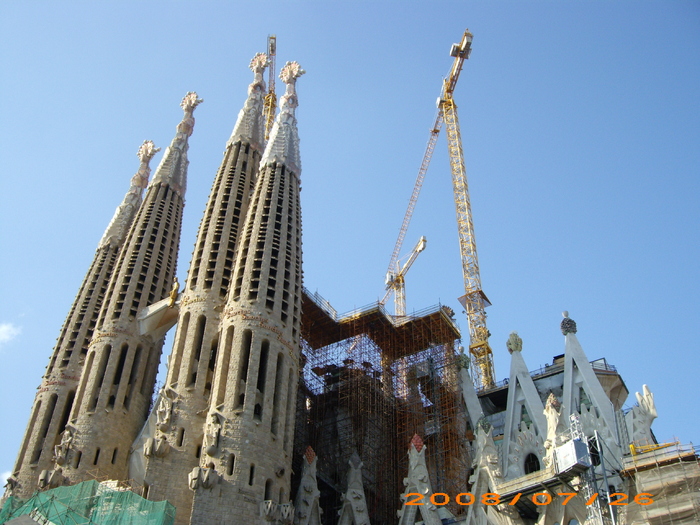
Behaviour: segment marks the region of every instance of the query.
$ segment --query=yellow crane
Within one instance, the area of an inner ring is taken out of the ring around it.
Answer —
[[[453,96],[454,89],[465,60],[470,56],[473,36],[467,28],[460,43],[452,45],[450,55],[455,58],[452,67],[443,84],[443,90],[438,103],[438,119],[443,118],[446,126],[448,147],[456,211],[465,294],[460,298],[460,302],[465,308],[470,327],[470,352],[474,359],[475,386],[480,389],[488,388],[494,385],[494,375],[493,355],[488,340],[490,333],[487,328],[485,308],[491,304],[482,290],[466,172],[457,109]]]
[[[441,127],[446,124],[449,157],[452,177],[465,294],[458,299],[465,309],[469,321],[470,337],[469,349],[475,366],[472,367],[476,389],[491,388],[495,383],[492,351],[488,342],[490,334],[487,328],[485,308],[491,304],[482,290],[466,172],[456,104],[453,99],[454,90],[465,60],[469,58],[473,36],[467,28],[460,42],[452,46],[450,54],[454,59],[452,67],[444,80],[442,90],[437,102],[437,113],[409,203],[390,262],[387,275],[396,270],[398,257],[423,181],[432,157]]]
[[[396,260],[394,268],[387,272],[386,277],[386,292],[379,304],[384,305],[392,292],[395,294],[395,316],[400,317],[406,316],[405,278],[406,274],[415,261],[419,253],[425,249],[427,240],[423,235],[412,251],[408,256],[407,260],[401,267],[400,261]]]
[[[268,49],[267,47],[269,79],[268,80],[268,91],[264,99],[263,115],[265,122],[265,140],[269,140],[269,135],[273,124],[277,105],[277,99],[275,91],[275,68],[276,46],[276,35],[268,35]]]

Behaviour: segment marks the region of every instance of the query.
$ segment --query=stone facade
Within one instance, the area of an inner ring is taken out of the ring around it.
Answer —
[[[47,471],[57,471],[74,459],[72,449],[74,430],[69,424],[69,418],[88,350],[119,252],[142,201],[142,193],[147,184],[150,173],[149,162],[158,150],[151,141],[145,141],[138,151],[141,166],[132,178],[130,187],[99,243],[96,253],[63,326],[35,399],[28,425],[13,473],[15,486],[14,494],[20,497],[29,497],[39,486],[39,479],[44,471],[44,480],[48,477]],[[52,477],[58,482],[59,474]]]
[[[248,97],[228,142],[208,200],[197,238],[186,285],[179,303],[178,325],[163,392],[165,403],[171,405],[169,418],[159,416],[153,440],[163,441],[164,452],[145,455],[146,468],[141,480],[136,472],[129,476],[148,487],[148,496],[152,499],[168,499],[178,510],[175,521],[179,524],[188,524],[194,492],[188,486],[188,476],[211,451],[212,443],[205,444],[206,413],[211,402],[216,408],[224,403],[222,388],[217,390],[212,398],[215,371],[229,366],[232,341],[230,336],[220,337],[219,325],[233,273],[234,257],[262,154],[263,135],[262,108],[265,86],[261,76],[268,61],[264,55],[257,55],[250,64],[256,76],[248,91]]]
[[[176,136],[166,151],[133,222],[117,261],[89,348],[71,416],[71,426],[75,430],[73,440],[73,458],[63,470],[63,475],[71,484],[93,477],[126,480],[129,450],[149,411],[163,340],[140,334],[137,318],[139,311],[169,295],[175,275],[186,183],[188,139],[194,128],[193,111],[201,101],[194,93],[188,93],[183,102],[184,117],[178,126]]]

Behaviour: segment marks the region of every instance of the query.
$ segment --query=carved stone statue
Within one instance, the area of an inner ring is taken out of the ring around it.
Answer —
[[[162,432],[167,432],[170,426],[171,417],[172,413],[172,402],[166,395],[165,391],[162,391],[156,413],[157,419],[157,428]]]
[[[552,392],[550,393],[545,406],[544,413],[547,424],[547,434],[544,446],[546,453],[544,460],[545,465],[548,467],[552,465],[553,455],[554,449],[562,443],[563,437],[561,434],[562,429],[559,428],[560,414],[560,409],[561,405]]]
[[[214,413],[211,413],[205,428],[204,439],[204,450],[209,456],[213,456],[215,454],[218,447],[218,443],[221,426],[218,416]]]
[[[67,455],[72,443],[73,439],[73,435],[72,431],[67,427],[62,434],[60,443],[54,447],[54,459],[55,463],[59,465],[63,465],[67,459]]]
[[[643,394],[636,392],[636,397],[638,405],[634,407],[626,414],[625,418],[628,429],[629,437],[630,441],[637,444],[651,444],[654,442],[651,434],[651,425],[658,415],[655,405],[654,396],[649,389],[647,385],[643,385]]]
[[[169,302],[168,307],[172,308],[174,306],[179,295],[179,282],[176,276],[174,279],[172,288],[169,295]]]

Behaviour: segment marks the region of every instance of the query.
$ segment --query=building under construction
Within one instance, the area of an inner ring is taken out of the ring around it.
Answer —
[[[334,523],[346,485],[347,464],[353,453],[357,453],[364,463],[363,472],[364,489],[374,523],[390,523],[395,519],[397,496],[403,489],[401,481],[408,470],[407,445],[415,434],[422,435],[429,452],[427,459],[435,491],[456,494],[466,490],[471,461],[467,438],[467,419],[459,382],[460,336],[450,308],[441,306],[398,318],[388,314],[382,306],[375,304],[340,316],[317,294],[306,293],[304,297],[302,323],[304,365],[297,411],[296,439],[299,464],[305,447],[311,444],[318,457],[317,473],[327,519],[323,523]],[[453,509],[459,515],[459,506]]]
[[[295,83],[305,72],[297,62],[287,62],[279,74],[285,85],[278,112],[272,74],[266,87],[263,72],[274,65],[276,40],[250,61],[253,80],[224,151],[200,226],[185,287],[174,280],[187,180],[189,138],[194,130],[194,110],[203,101],[192,91],[182,101],[183,116],[151,182],[149,163],[158,150],[149,140],[138,149],[139,168],[105,232],[61,331],[36,395],[12,476],[8,479],[0,523],[30,519],[42,523],[150,523],[182,525],[392,525],[475,525],[700,523],[699,458],[694,448],[673,449],[657,443],[650,426],[657,416],[653,395],[645,385],[631,410],[623,409],[629,392],[616,369],[604,359],[589,360],[577,338],[577,325],[566,313],[560,327],[565,346],[549,367],[531,373],[523,357],[523,342],[515,332],[506,341],[512,364],[506,380],[497,383],[484,310],[489,301],[482,290],[456,108],[452,96],[460,72],[472,49],[470,31],[450,51],[454,61],[440,94],[438,113],[387,274],[387,290],[396,294],[398,310],[391,316],[380,302],[340,316],[320,295],[306,291],[302,282],[301,159],[295,110],[299,103]],[[463,344],[451,308],[440,306],[405,315],[404,275],[425,243],[420,241],[403,267],[397,256],[442,124],[447,130],[465,292],[460,300],[469,319],[469,340]],[[175,337],[163,388],[154,393],[157,371],[166,332],[173,327]],[[147,500],[170,502],[159,507],[103,488],[127,486]],[[632,501],[619,511],[621,497]],[[82,482],[112,480],[108,485]]]

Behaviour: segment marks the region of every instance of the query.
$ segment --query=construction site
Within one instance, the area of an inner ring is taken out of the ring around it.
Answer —
[[[459,359],[463,358],[459,332],[453,321],[454,314],[449,308],[440,306],[397,320],[377,303],[341,316],[317,294],[304,294],[302,331],[304,371],[298,398],[296,430],[297,457],[299,468],[305,447],[310,444],[318,456],[317,469],[323,508],[340,509],[348,463],[353,453],[357,453],[363,461],[364,489],[373,520],[378,523],[390,523],[395,519],[397,494],[404,488],[401,481],[408,470],[407,445],[415,434],[422,436],[429,450],[427,457],[432,484],[437,492],[455,494],[467,491],[467,480],[471,466],[467,435],[468,425],[458,374]],[[324,523],[334,523],[335,512],[326,512]],[[456,515],[462,514],[459,505],[450,506]]]

